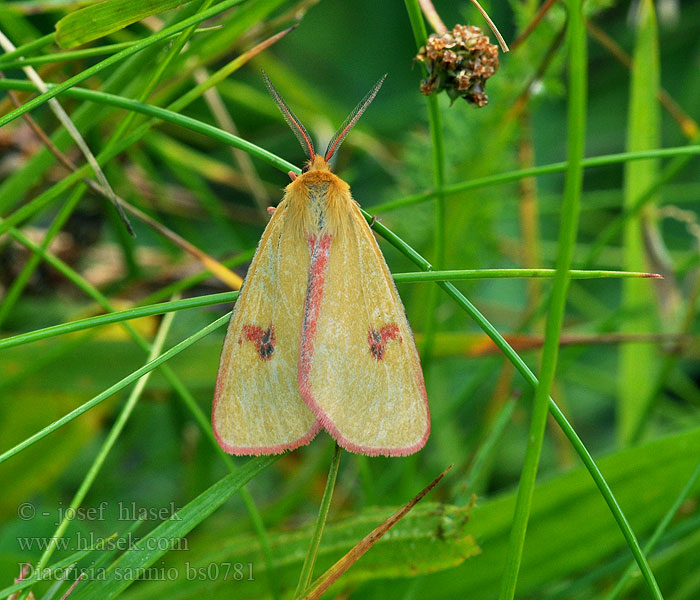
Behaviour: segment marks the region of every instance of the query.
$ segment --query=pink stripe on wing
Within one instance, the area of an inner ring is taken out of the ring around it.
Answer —
[[[302,398],[306,400],[307,395],[311,396],[309,377],[314,349],[314,341],[317,325],[317,321],[322,301],[332,238],[331,234],[324,234],[318,239],[310,234],[307,239],[311,254],[311,258],[309,270],[309,279],[305,302],[301,336],[300,355],[298,369],[298,382]]]

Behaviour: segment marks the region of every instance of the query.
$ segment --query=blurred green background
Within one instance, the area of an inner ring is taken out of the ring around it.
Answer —
[[[601,235],[632,201],[679,159],[630,162],[586,169],[574,268],[657,271],[665,280],[575,279],[570,287],[553,396],[595,458],[642,544],[677,499],[700,460],[700,401],[697,326],[700,181],[697,158],[690,157],[625,227],[601,243]],[[349,183],[359,204],[431,261],[435,257],[436,198],[385,209],[382,205],[434,190],[427,100],[420,94],[416,44],[403,2],[251,0],[204,23],[225,27],[196,33],[155,81],[172,42],[157,44],[79,84],[134,99],[152,82],[147,102],[165,107],[213,72],[269,36],[298,21],[298,28],[215,86],[220,100],[240,137],[300,166],[304,155],[266,91],[260,72],[264,69],[322,149],[357,102],[385,72],[389,74],[382,89],[338,154],[335,171]],[[494,598],[498,592],[529,426],[533,391],[458,305],[428,282],[398,285],[423,358],[433,426],[426,448],[409,458],[368,458],[344,453],[315,573],[321,573],[451,463],[455,467],[430,496],[343,576],[328,596],[359,598]],[[445,196],[444,269],[552,268],[556,257],[564,172],[529,178],[508,178],[514,170],[566,161],[566,44],[556,40],[567,24],[565,7],[555,3],[532,34],[500,60],[500,69],[488,84],[489,106],[480,109],[439,96],[447,185],[493,176],[493,182]],[[186,505],[229,472],[183,399],[188,393],[208,419],[224,329],[220,328],[167,362],[186,392],[174,390],[173,379],[156,369],[86,494],[82,507],[106,507],[98,519],[79,515],[60,536],[71,550],[56,550],[49,565],[80,549],[81,539],[102,538],[134,526],[133,509],[166,510],[137,527],[133,536],[142,537],[166,515]],[[267,558],[243,500],[236,494],[188,535],[185,548],[157,558],[152,573],[123,592],[128,597],[292,597],[334,452],[332,440],[324,431],[311,444],[277,460],[247,485],[268,535]],[[243,275],[268,217],[262,207],[279,202],[289,177],[256,157],[243,159],[220,141],[165,122],[103,166],[114,191],[217,260],[237,259],[232,270]],[[604,501],[554,421],[547,428],[517,598],[605,598],[631,561],[631,554]],[[129,237],[111,205],[96,194],[75,195],[81,184],[61,193],[18,226],[35,243],[55,234],[49,249],[120,310],[169,299],[176,286],[186,299],[231,289],[211,274],[185,283],[205,269],[199,261],[133,216],[136,238]],[[630,127],[657,137],[656,147],[696,146],[700,90],[700,2],[656,1],[658,47],[661,85],[681,110],[681,123],[655,100],[655,89],[635,93],[646,110],[631,118],[631,71],[589,34],[586,157],[631,152]],[[147,356],[120,324],[0,349],[0,451],[6,451],[142,366]],[[119,418],[129,387],[0,465],[0,587],[10,586],[22,562],[39,563],[43,550]],[[44,261],[32,267],[32,251],[8,234],[0,238],[0,327],[4,338],[101,313],[102,306]],[[537,372],[550,280],[484,279],[454,282]],[[0,128],[0,212],[5,220],[68,176],[22,118]],[[648,559],[666,598],[697,598],[700,593],[699,487],[696,482]],[[53,32],[57,20],[87,3],[29,0],[0,4],[0,30],[18,46]],[[652,62],[639,71],[654,73],[653,54],[641,51],[634,3],[595,0],[584,4],[585,15],[626,53]],[[96,155],[104,149],[128,112],[62,95],[58,97]],[[195,12],[200,3],[191,2],[90,43],[87,47],[138,40]],[[538,11],[536,2],[483,3],[508,42],[515,40]],[[168,349],[230,310],[230,303],[177,311],[163,349]],[[36,66],[45,82],[60,82],[99,62],[101,57],[84,57]],[[448,28],[458,22],[488,28],[470,2],[436,2],[435,6]],[[76,163],[85,162],[45,104],[30,113]],[[201,97],[177,112],[224,129],[216,108]],[[419,270],[395,246],[379,241],[393,273]],[[150,317],[131,323],[150,342],[162,319]],[[618,597],[648,597],[638,573]],[[89,581],[79,583],[75,596],[113,596]],[[79,563],[109,565],[116,553],[96,552]],[[13,109],[6,86],[0,89],[0,116]],[[61,594],[45,581],[34,589],[37,598]],[[2,66],[10,80],[26,78],[17,66]],[[34,52],[39,56],[61,51],[52,43]],[[424,341],[433,323],[435,336],[427,353]],[[128,132],[146,119],[137,115]]]

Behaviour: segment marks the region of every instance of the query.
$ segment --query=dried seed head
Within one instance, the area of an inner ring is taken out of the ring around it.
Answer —
[[[445,90],[452,100],[461,97],[478,107],[483,107],[489,102],[484,90],[487,79],[495,73],[499,66],[497,46],[493,45],[478,27],[457,24],[450,33],[431,34],[425,46],[421,48],[415,59],[427,65],[428,77],[421,82],[420,92],[427,95]]]
[[[459,56],[453,51],[448,49],[443,53],[441,61],[443,67],[449,70],[456,67],[459,60]]]

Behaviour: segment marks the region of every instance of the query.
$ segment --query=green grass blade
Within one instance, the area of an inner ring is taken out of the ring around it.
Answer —
[[[142,113],[192,130],[241,149],[285,173],[289,171],[302,172],[295,165],[258,146],[222,130],[202,122],[171,111],[111,94],[78,88],[66,91],[67,96],[103,103]],[[681,156],[694,156],[700,154],[700,144],[679,147],[613,154],[583,160],[584,168],[597,167],[648,159]],[[8,217],[0,227],[0,234],[4,233],[8,227],[17,225],[51,202],[56,196],[68,189],[89,172],[87,168],[83,167],[60,182]],[[518,170],[495,176],[491,176],[444,188],[446,195],[458,193],[465,190],[515,181],[528,177],[561,172],[566,170],[567,163],[553,163],[539,167]],[[112,159],[141,137],[149,129],[147,125],[139,128],[109,152],[98,155],[97,159],[100,164]],[[0,79],[0,89],[12,89],[30,91],[36,89],[29,81]],[[434,197],[434,192],[428,192],[401,202],[401,206],[422,202]],[[389,204],[372,207],[375,211],[386,210]],[[399,207],[392,202],[392,207]]]
[[[75,553],[55,563],[44,568],[41,573],[35,571],[32,575],[19,582],[0,590],[0,598],[5,598],[15,593],[31,586],[43,579],[50,578],[52,573],[65,573],[66,568],[76,563],[83,558],[104,547],[117,537],[117,533],[102,539],[95,545]]]
[[[695,488],[700,478],[700,462],[667,512],[663,517],[644,546],[644,552],[648,554],[652,552],[655,546],[670,524],[673,519],[677,514],[681,506]],[[637,570],[633,562],[627,569],[614,588],[605,598],[605,600],[616,600],[624,589]]]
[[[659,67],[657,29],[653,1],[643,0],[639,3],[637,12],[638,26],[637,39],[633,61],[628,120],[627,151],[641,151],[658,147],[660,140],[660,111],[656,97],[659,86]],[[618,399],[618,437],[622,443],[629,443],[635,430],[639,429],[640,421],[646,413],[645,402],[649,401],[657,368],[658,356],[652,345],[623,345],[620,349],[620,359]],[[629,316],[623,323],[621,329],[624,333],[636,333],[652,331],[655,325],[653,296],[650,288],[640,282],[624,281],[622,307]],[[625,268],[643,268],[647,264],[644,238],[646,229],[654,227],[650,210],[655,201],[651,199],[644,210],[626,221],[624,228],[623,243],[624,256],[623,263]],[[633,207],[637,201],[658,178],[658,165],[656,160],[627,163],[625,170],[624,203],[627,208]],[[644,373],[645,377],[639,377],[639,373]]]
[[[518,598],[601,598],[601,587],[612,579],[610,573],[586,593],[574,593],[575,583],[596,566],[605,565],[614,560],[625,547],[618,530],[584,469],[579,467],[538,482],[534,495],[530,529],[528,533],[518,589]],[[641,532],[651,532],[660,521],[696,468],[698,459],[695,449],[700,443],[700,427],[682,433],[669,435],[601,457],[599,463],[634,525]],[[465,562],[449,577],[427,576],[423,588],[423,597],[443,599],[466,598],[473,600],[492,600],[502,574],[508,543],[510,519],[515,503],[515,492],[510,492],[491,498],[480,498],[472,510],[466,531],[475,537],[483,550],[481,554]],[[677,516],[679,527],[698,518],[695,513]],[[646,590],[638,587],[628,598],[651,598]],[[566,593],[548,595],[554,585]],[[691,493],[696,496],[700,489],[696,480]],[[644,501],[640,501],[640,488],[646,491]]]
[[[595,241],[581,263],[582,268],[587,268],[593,265],[601,253],[620,232],[632,218],[638,215],[649,202],[658,198],[658,193],[665,185],[674,180],[693,159],[693,155],[680,155],[671,160],[654,183],[641,195],[635,200],[632,206],[625,206],[622,213],[607,224],[597,236]]]
[[[500,600],[510,600],[515,597],[522,556],[548,414],[550,394],[556,371],[560,336],[563,322],[569,279],[569,270],[573,257],[576,241],[583,174],[582,162],[585,146],[587,94],[587,60],[586,37],[581,0],[569,0],[568,5],[569,20],[567,29],[569,74],[567,136],[568,167],[564,194],[555,276],[550,298],[538,383],[536,387],[527,446],[518,491],[506,565],[499,596]]]
[[[222,12],[242,2],[244,0],[224,0],[209,9],[153,34],[138,43],[115,54],[95,65],[84,70],[58,85],[51,87],[48,92],[43,93],[19,107],[0,117],[0,127],[1,127],[39,106],[81,82],[95,75],[110,66],[164,39],[193,25],[197,24]]]
[[[143,83],[143,78],[150,72],[162,49],[157,44],[148,47],[119,64],[104,80],[101,86],[102,90],[108,92],[116,92],[129,97],[136,97]],[[38,152],[19,169],[0,184],[0,213],[5,214],[8,209],[26,198],[26,180],[39,180],[54,163],[56,159],[48,149],[44,148]],[[107,119],[113,119],[112,109],[103,105],[84,103],[73,112],[73,120],[84,134],[92,130]],[[59,149],[66,151],[69,146],[70,139],[67,133],[61,129],[52,136],[52,140]],[[166,27],[190,15],[192,4],[176,13],[166,21]],[[140,43],[139,39],[132,43]],[[176,31],[173,35],[179,35]]]
[[[511,420],[512,414],[517,403],[515,399],[510,399],[503,406],[495,419],[491,428],[486,438],[479,447],[470,466],[468,473],[463,485],[463,492],[455,500],[456,505],[467,505],[470,501],[475,487],[486,465],[492,457],[502,436]]]
[[[101,45],[94,47],[71,51],[67,51],[55,53],[49,53],[34,57],[24,57],[20,60],[8,60],[6,54],[0,55],[0,69],[6,70],[17,69],[27,66],[37,66],[54,63],[59,63],[91,57],[112,54],[136,44],[139,41],[128,41],[118,43]],[[208,31],[206,28],[198,28],[197,31],[201,33]],[[175,36],[180,34],[173,34]]]
[[[5,338],[0,340],[0,349],[13,347],[104,325],[182,310],[224,303],[235,302],[240,292],[234,291],[195,297],[179,300],[141,306],[60,324]],[[554,276],[555,271],[551,269],[484,269],[480,270],[457,270],[397,273],[392,276],[397,283],[415,283],[437,281],[516,278],[549,278]],[[577,279],[649,277],[649,274],[618,271],[570,270],[570,278]],[[177,286],[169,287],[164,291],[177,292],[187,287],[187,283],[178,282]],[[196,276],[193,284],[202,280],[206,275]]]
[[[20,297],[25,287],[39,265],[42,257],[38,254],[33,254],[20,273],[14,280],[4,296],[2,303],[0,303],[0,328]],[[82,190],[76,189],[72,193],[68,200],[61,209],[47,231],[42,240],[40,246],[45,251],[51,242],[61,230],[73,211],[82,196]]]
[[[20,57],[24,57],[29,55],[35,51],[40,49],[54,42],[55,34],[51,33],[40,37],[32,41],[17,47],[14,51],[3,53],[0,57],[0,67],[5,68],[4,66],[6,62]]]
[[[568,162],[558,162],[529,168],[514,170],[448,185],[443,188],[443,193],[446,197],[456,195],[469,190],[514,182],[527,178],[565,172],[568,166]],[[587,158],[583,160],[584,169],[594,168],[650,159],[674,157],[692,157],[700,154],[700,144],[690,144],[684,146],[669,148],[658,148],[643,151],[618,153]],[[428,201],[436,196],[436,192],[431,190],[426,192],[401,198],[377,205],[372,209],[378,212],[383,212]]]
[[[25,235],[12,228],[11,235],[54,266],[79,288],[102,305],[104,309],[113,312],[113,308],[108,300],[101,293],[82,277],[67,265],[29,240]],[[166,365],[162,365],[161,370],[168,381],[202,428],[206,437],[224,459],[229,470],[233,468],[231,461],[222,452],[201,410],[173,370]],[[245,489],[240,492],[244,502],[250,514],[253,524],[261,539],[269,573],[274,572],[274,563],[270,552],[262,519],[250,495]],[[145,351],[149,352],[149,346],[145,339],[128,324],[123,325],[137,344]],[[269,582],[273,597],[277,597],[274,575],[270,575]]]
[[[175,112],[181,109],[197,97],[193,92],[203,93],[209,86],[202,85],[195,88],[183,98],[177,101],[167,109],[147,104],[131,99],[107,93],[76,88],[69,91],[67,95],[80,99],[99,102],[145,115],[180,126],[205,135],[216,141],[221,141],[229,145],[240,149],[286,173],[296,167],[287,161],[248,141],[202,121]],[[123,142],[116,146],[120,153],[127,146]],[[20,85],[18,89],[34,89],[33,86]],[[129,140],[136,138],[135,133],[140,131],[141,127],[129,136]],[[106,155],[110,158],[114,157],[114,150],[110,150]],[[22,84],[27,82],[16,82]]]
[[[424,272],[393,273],[393,278],[398,283],[433,281],[444,281],[519,278],[553,278],[557,272],[553,269],[465,269],[463,270],[439,270]],[[636,272],[601,270],[577,270],[573,269],[567,272],[571,279],[623,278],[658,278],[655,274]]]
[[[637,562],[643,573],[651,573],[638,541],[612,491],[585,445],[552,398],[549,397],[549,410],[589,472],[615,519]],[[499,332],[463,294],[450,282],[436,282],[476,323],[491,339],[529,384],[536,390],[538,384],[538,379],[519,355],[508,343]],[[428,261],[386,227],[372,218],[373,217],[363,210],[363,214],[368,222],[373,223],[372,228],[422,269],[430,270],[431,266]]]
[[[234,291],[173,301],[133,308],[69,322],[22,334],[0,340],[0,349],[7,348],[71,333],[109,324],[193,308],[233,302],[237,299],[239,292]]]
[[[403,578],[444,571],[468,562],[481,551],[467,525],[471,508],[429,502],[420,503],[391,529],[391,533],[381,538],[368,553],[343,575],[338,586],[386,578]],[[204,578],[188,581],[181,577],[174,581],[152,582],[129,591],[125,598],[132,600],[149,600],[158,598],[225,597],[235,583],[235,598],[265,598],[264,565],[259,562],[259,542],[251,535],[227,537],[212,531],[204,532],[198,541],[205,550],[194,559],[181,552],[171,552],[166,564],[181,573],[185,573],[187,560],[196,569],[227,562],[245,566],[244,577],[237,581]],[[328,521],[318,553],[317,570],[323,572],[341,556],[349,551],[370,531],[397,511],[400,507],[383,506],[366,508],[338,520]],[[270,537],[273,550],[278,558],[279,584],[285,598],[292,597],[313,530],[312,524],[298,529],[273,532]],[[253,578],[249,577],[248,565],[252,564]]]
[[[150,376],[150,371],[138,380],[99,450],[79,487],[55,531],[51,537],[50,542],[36,565],[39,572],[46,565],[56,549],[57,540],[62,537],[73,519],[105,462],[109,453],[117,441],[129,418],[140,398]],[[163,320],[156,335],[148,356],[148,361],[154,360],[159,354],[163,346],[174,317],[174,313],[169,313]]]
[[[144,305],[161,301],[171,296],[176,293],[185,291],[204,281],[212,275],[210,271],[206,270],[167,285],[146,297],[140,302]],[[254,248],[239,253],[235,256],[226,260],[220,261],[223,265],[229,268],[237,267],[246,262],[251,261],[255,250]]]
[[[508,542],[510,519],[515,503],[516,492],[507,492],[491,498],[481,498],[472,509],[437,503],[420,504],[392,529],[393,535],[382,538],[365,557],[345,573],[340,583],[360,597],[367,587],[356,589],[355,585],[381,578],[405,578],[423,575],[416,598],[492,600],[502,574]],[[531,527],[526,543],[519,588],[523,598],[540,598],[552,583],[564,581],[568,588],[590,569],[613,560],[625,547],[619,531],[585,469],[578,467],[539,482],[534,495]],[[700,444],[700,428],[669,436],[602,456],[600,463],[636,528],[645,532],[652,530],[675,499],[697,464],[697,457],[692,450]],[[251,534],[225,538],[217,529],[202,533],[196,544],[204,550],[194,566],[200,567],[224,561],[254,565],[254,581],[237,581],[236,597],[257,599],[266,593],[257,539]],[[395,511],[395,507],[369,507],[340,520],[327,522],[318,556],[318,568],[321,572],[330,566],[368,531]],[[269,532],[274,554],[279,557],[280,587],[288,597],[293,592],[312,530],[312,524],[305,528]],[[231,590],[232,581],[186,581],[181,577],[171,582],[148,582],[139,589],[130,589],[127,600],[154,600],[162,598],[221,597]],[[193,560],[184,553],[172,552],[166,565],[184,573],[186,560]],[[680,521],[680,526],[697,518],[691,513]],[[638,501],[640,488],[645,488],[645,502]],[[388,581],[389,586],[400,586],[401,580]],[[699,489],[697,481],[691,492],[696,495]]]

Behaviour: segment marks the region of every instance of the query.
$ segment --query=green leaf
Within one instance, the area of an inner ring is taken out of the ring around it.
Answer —
[[[177,548],[181,539],[188,534],[200,523],[208,517],[244,485],[269,466],[279,459],[281,455],[251,458],[241,469],[223,478],[134,544],[110,566],[104,578],[97,578],[79,588],[71,595],[72,600],[83,600],[88,599],[107,600],[116,596],[133,583],[135,579],[143,578],[145,570],[166,554],[171,547]]]
[[[538,485],[535,490],[516,597],[542,597],[536,591],[553,582],[577,578],[624,552],[623,556],[631,560],[631,555],[619,530],[602,499],[582,467]],[[675,500],[696,467],[700,442],[700,427],[684,433],[672,435],[614,453],[597,461],[636,533],[643,539],[645,533],[651,532]],[[490,500],[480,500],[472,511],[467,531],[473,535],[483,552],[457,569],[438,578],[427,577],[418,592],[430,591],[431,598],[467,598],[474,600],[493,598],[503,571],[515,498],[515,492]],[[692,494],[699,493],[697,484]]]
[[[410,577],[444,570],[458,565],[481,550],[466,529],[470,508],[431,503],[425,503],[417,506],[400,521],[342,576],[339,585],[381,578]],[[250,536],[222,539],[219,528],[193,543],[189,552],[173,552],[163,567],[179,574],[171,581],[158,581],[135,588],[126,596],[131,599],[165,598],[224,597],[227,589],[232,597],[247,598],[265,597],[267,592],[262,557],[257,539]],[[322,573],[375,527],[385,521],[401,507],[373,507],[340,521],[327,523],[317,557],[315,572]],[[277,559],[276,563],[279,586],[284,595],[294,591],[312,532],[311,526],[270,536],[272,552]],[[235,579],[234,566],[242,569],[241,579]],[[227,567],[230,575],[225,577]]]
[[[659,56],[656,19],[652,0],[643,0],[639,5],[637,15],[639,27],[633,61],[627,133],[627,150],[631,152],[651,149],[660,146],[660,111],[657,99],[659,84]],[[655,379],[657,353],[652,345],[628,345],[623,346],[620,351],[619,396],[619,438],[624,443],[629,443],[634,437],[646,412]],[[623,308],[627,317],[622,328],[627,334],[656,331],[652,290],[647,284],[637,281],[624,281],[623,286]],[[624,224],[623,263],[625,270],[644,269],[647,265],[644,237],[644,229],[652,225],[650,212],[656,202],[653,198],[645,209]],[[658,177],[658,160],[646,160],[627,163],[625,167],[624,204],[626,208],[634,206],[639,198],[654,184]]]
[[[120,30],[151,15],[165,11],[187,3],[192,0],[107,0],[86,7],[71,13],[59,20],[56,25],[56,41],[61,48],[68,48],[81,45]]]

